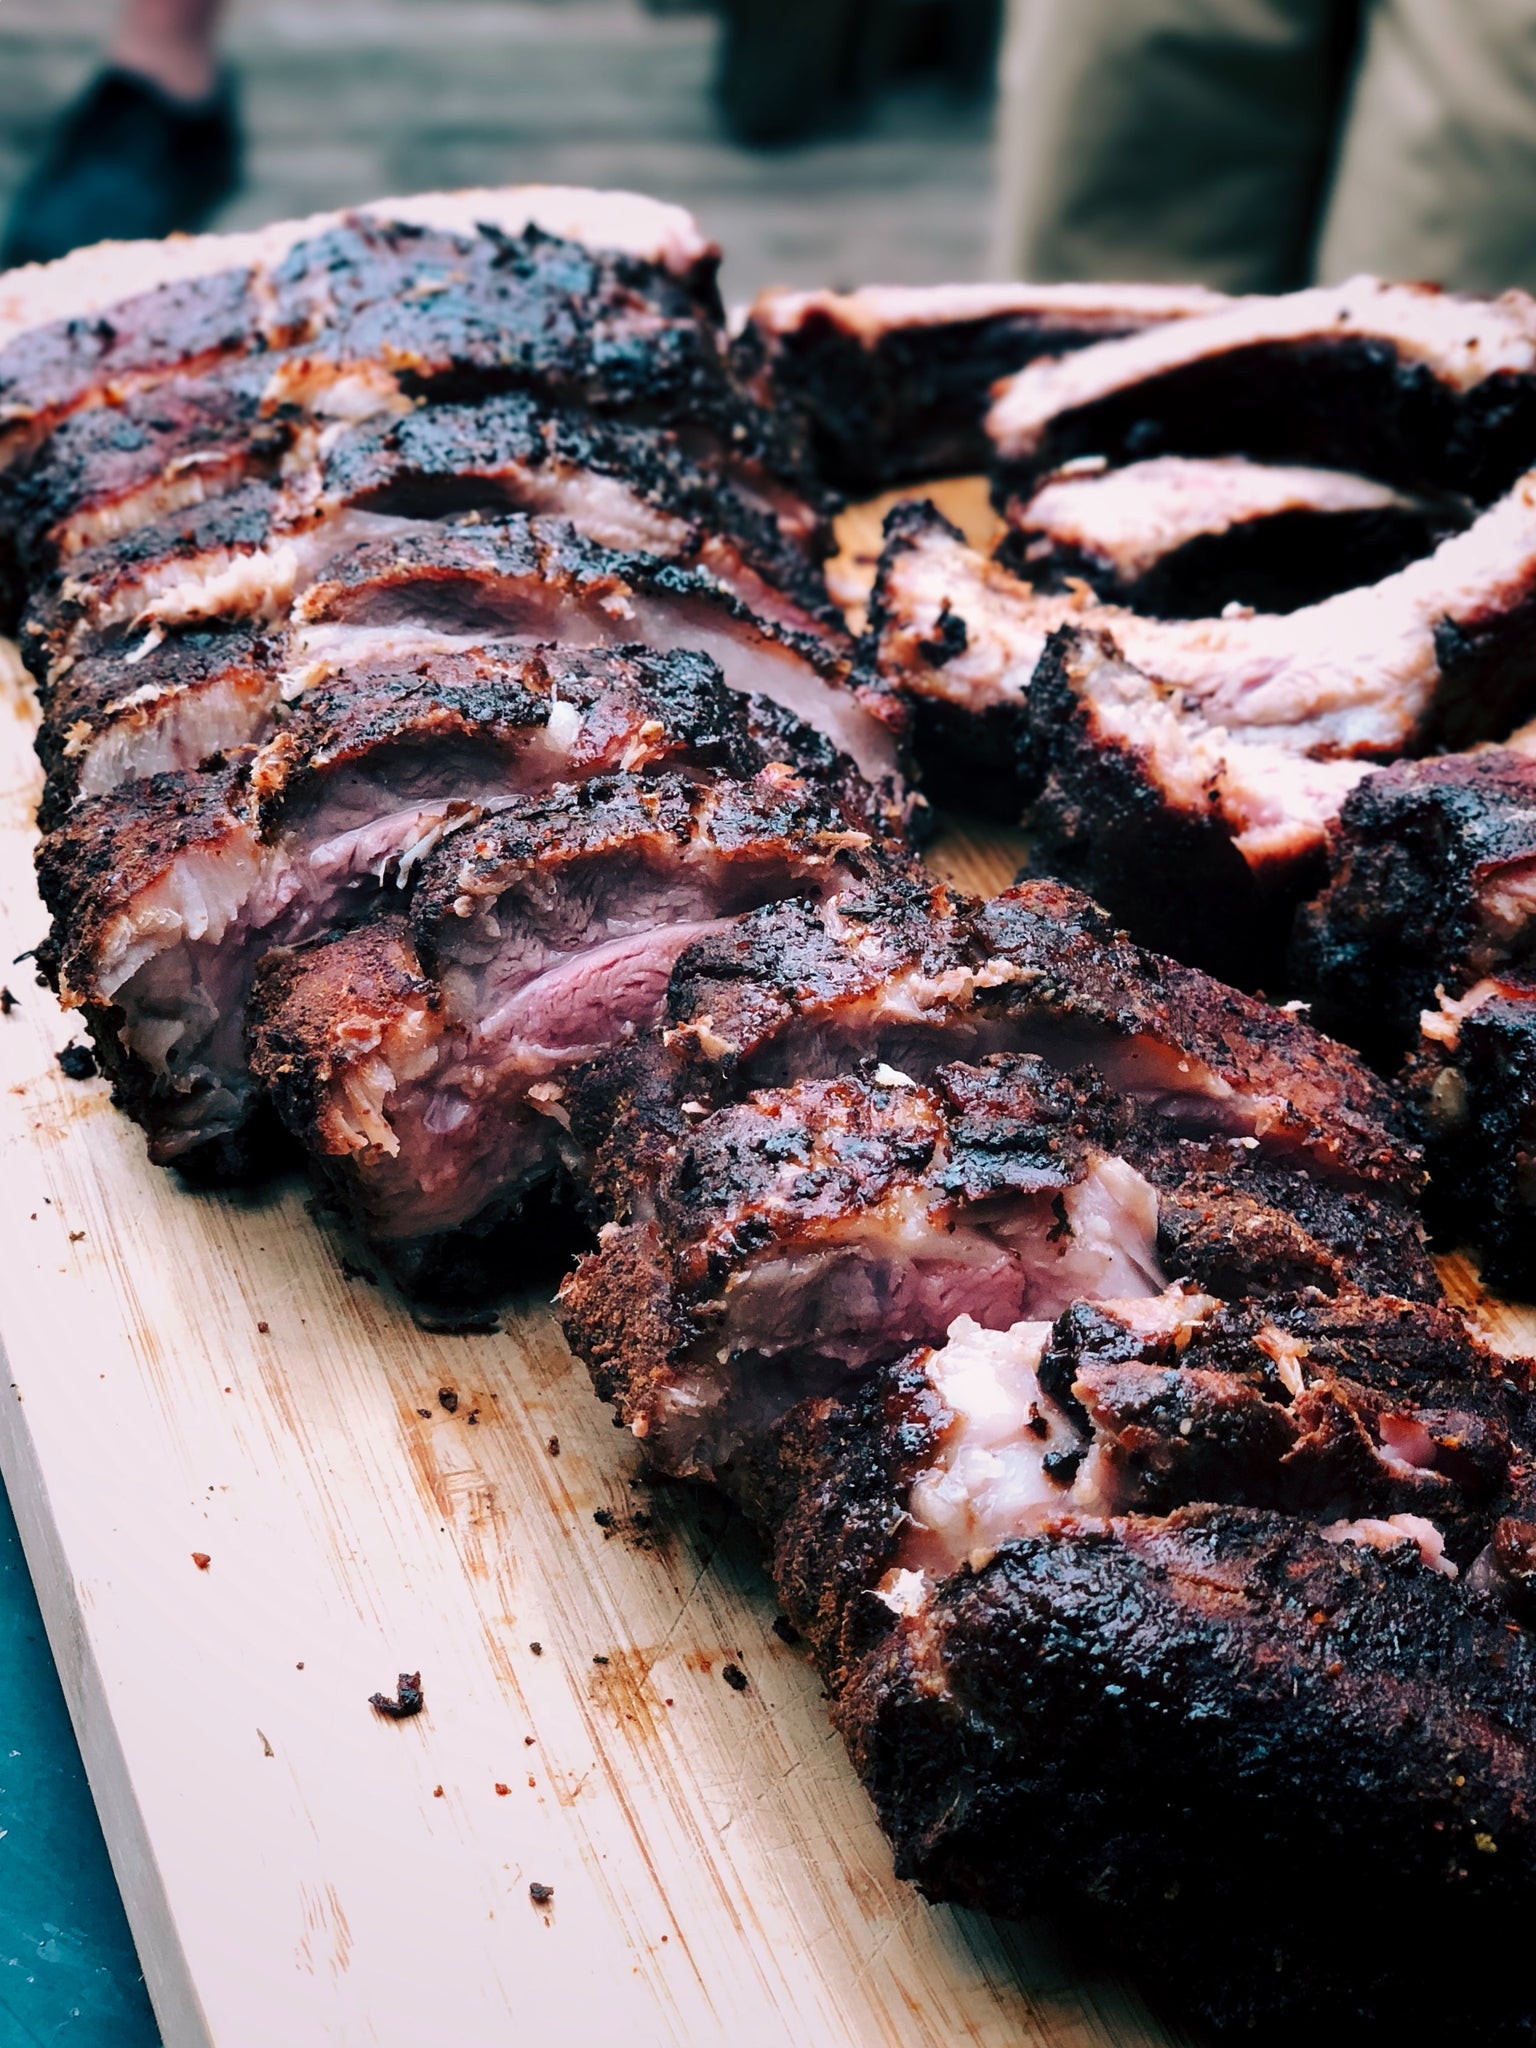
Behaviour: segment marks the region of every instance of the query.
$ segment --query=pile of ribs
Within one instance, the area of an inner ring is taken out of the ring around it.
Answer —
[[[657,1479],[720,1487],[751,1521],[906,1875],[928,1895],[1012,1916],[1075,1901],[1079,1931],[1131,1960],[1169,2008],[1241,2033],[1333,2023],[1358,2038],[1536,2039],[1536,1997],[1520,1937],[1536,1904],[1536,1375],[1493,1350],[1444,1296],[1428,1232],[1475,1226],[1493,1275],[1519,1286],[1536,1237],[1536,749],[1518,728],[1536,701],[1536,307],[1374,283],[1262,301],[1157,286],[768,294],[732,329],[709,246],[686,214],[630,195],[532,188],[402,202],[221,239],[92,252],[0,282],[0,598],[42,705],[39,883],[53,923],[39,958],[157,1162],[216,1185],[302,1158],[349,1229],[422,1314],[468,1313],[562,1261],[562,1325]],[[865,636],[850,634],[824,573],[842,498],[986,464],[1007,532],[985,556],[919,494],[891,513]],[[943,885],[920,857],[934,802],[958,786],[1028,819],[1030,871],[990,902]],[[1407,1919],[1428,1929],[1426,1970],[1400,1949]]]

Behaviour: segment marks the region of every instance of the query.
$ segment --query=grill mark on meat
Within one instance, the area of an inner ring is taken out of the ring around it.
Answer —
[[[1041,356],[1056,356],[1108,338],[1213,310],[1227,301],[1198,287],[1147,285],[986,285],[865,288],[853,292],[769,290],[755,300],[736,346],[736,358],[764,403],[799,410],[808,418],[821,471],[840,489],[870,494],[909,479],[984,468],[990,450],[982,421],[994,383]]]
[[[1270,614],[1286,613],[1394,574],[1467,522],[1463,510],[1444,499],[1433,505],[1367,479],[1337,471],[1256,463],[1236,457],[1193,458],[1164,456],[1114,470],[1091,460],[1049,478],[1026,500],[1009,502],[1010,531],[998,550],[999,558],[1041,590],[1068,590],[1073,579],[1084,581],[1106,602],[1163,619],[1214,617],[1232,603]]]
[[[687,781],[673,776],[602,778],[508,807],[431,851],[418,866],[406,918],[268,961],[252,999],[251,1061],[286,1122],[325,1160],[365,1231],[418,1268],[434,1257],[431,1247],[403,1242],[488,1221],[569,1160],[562,1083],[571,1068],[654,1023],[677,952],[744,909],[794,892],[820,896],[851,879],[868,844],[824,793],[775,766],[746,783]]]
[[[460,656],[419,673],[357,673],[319,692],[266,748],[224,769],[162,776],[80,804],[40,850],[39,881],[55,921],[52,945],[65,1001],[82,1005],[123,1104],[149,1128],[152,1157],[169,1160],[239,1129],[253,1104],[241,1038],[245,995],[262,953],[353,919],[399,888],[437,835],[475,819],[479,807],[635,764],[783,765],[781,772],[825,766],[823,747],[774,707],[742,700],[699,656],[519,649]]]
[[[1394,285],[1362,277],[1278,298],[1246,298],[1211,314],[1025,368],[999,391],[987,422],[1000,461],[1000,489],[1011,493],[1074,457],[1242,454],[1364,472],[1408,489],[1453,490],[1485,502],[1510,487],[1536,457],[1536,304],[1513,290],[1495,301],[1473,301],[1419,285]]]
[[[648,555],[600,549],[562,521],[510,515],[469,525],[435,528],[385,548],[363,548],[334,564],[330,576],[312,587],[295,608],[295,645],[290,687],[303,687],[311,662],[323,662],[347,646],[334,628],[419,626],[452,636],[491,633],[600,646],[641,638],[657,649],[695,648],[715,658],[731,688],[767,695],[823,733],[874,784],[895,787],[902,725],[895,698],[875,684],[851,679],[848,654],[827,637],[802,634],[759,618],[707,571],[668,564]]]

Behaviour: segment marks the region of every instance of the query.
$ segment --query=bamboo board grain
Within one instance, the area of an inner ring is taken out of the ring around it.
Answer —
[[[0,1020],[0,1459],[167,2048],[505,2048],[505,2044],[828,2044],[912,2048],[1149,2048],[1168,2039],[1122,1984],[1075,1975],[1053,1932],[930,1907],[899,1883],[803,1657],[772,1634],[773,1601],[740,1528],[709,1502],[639,1486],[636,1447],[611,1426],[538,1301],[517,1306],[498,1335],[427,1335],[379,1288],[348,1277],[293,1183],[247,1198],[189,1193],[145,1162],[137,1132],[110,1109],[105,1083],[67,1081],[54,1058],[73,1030],[26,966],[3,968],[20,1004]],[[34,772],[28,694],[9,668],[0,684],[0,958],[8,963],[44,930],[30,872]],[[400,1725],[376,1717],[367,1696],[419,1667],[428,1710]],[[728,1659],[749,1676],[744,1694],[721,1682]],[[548,1908],[529,1901],[530,1880],[554,1886]]]

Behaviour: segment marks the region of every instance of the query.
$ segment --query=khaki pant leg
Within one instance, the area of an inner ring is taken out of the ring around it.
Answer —
[[[1282,289],[1302,281],[1309,264],[1320,194],[1329,164],[1355,20],[1352,0],[1013,0],[1003,63],[999,150],[1000,220],[995,254],[1000,270],[1041,280],[1188,279],[1230,289]]]
[[[1373,0],[1339,164],[1319,246],[1317,273],[1326,282],[1366,269],[1392,276],[1434,279],[1465,290],[1496,291],[1513,284],[1536,288],[1536,0]]]

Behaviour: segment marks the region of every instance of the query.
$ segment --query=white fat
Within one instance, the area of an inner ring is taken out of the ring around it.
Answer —
[[[896,1568],[886,1573],[874,1590],[875,1596],[900,1618],[911,1618],[921,1612],[928,1599],[930,1590],[925,1573],[905,1568]]]
[[[299,625],[289,631],[280,678],[282,700],[289,703],[327,679],[348,669],[504,645],[524,646],[529,643],[507,636],[470,633],[448,634],[408,622],[397,625],[375,627],[338,624]]]
[[[1071,1231],[1062,1255],[1062,1281],[1071,1283],[1076,1293],[1088,1298],[1127,1298],[1160,1293],[1166,1283],[1157,1258],[1157,1198],[1155,1189],[1138,1171],[1116,1156],[1099,1156],[1083,1179],[1065,1192],[1063,1203]]]
[[[167,770],[191,768],[218,750],[257,740],[268,722],[276,684],[266,678],[255,688],[245,678],[194,690],[152,689],[135,693],[113,705],[103,727],[83,740],[77,790],[80,798],[102,794],[129,779],[148,776]]]
[[[1261,464],[1235,457],[1195,459],[1169,455],[1090,475],[1063,472],[1049,478],[1012,521],[1026,535],[1039,535],[1044,545],[1065,545],[1110,562],[1126,580],[1140,576],[1168,554],[1199,536],[1220,534],[1248,522],[1297,511],[1326,515],[1407,507],[1411,502],[1386,486],[1359,476],[1325,469]]]
[[[1504,992],[1504,984],[1495,979],[1483,979],[1458,998],[1450,996],[1442,987],[1437,988],[1437,1008],[1421,1012],[1419,1022],[1420,1035],[1443,1049],[1454,1052],[1458,1046],[1461,1026],[1467,1017]]]
[[[1070,1506],[1070,1488],[1048,1477],[1043,1462],[1050,1453],[1080,1450],[1078,1434],[1040,1389],[1037,1371],[1052,1325],[1047,1322],[1021,1322],[1004,1331],[986,1330],[967,1315],[951,1323],[945,1344],[929,1353],[924,1365],[930,1382],[956,1420],[945,1436],[941,1461],[914,1481],[907,1504],[911,1519],[939,1543],[947,1571],[967,1561],[979,1568],[1005,1539]]]
[[[556,469],[552,464],[548,469],[527,471],[519,480],[518,500],[526,510],[565,517],[594,542],[616,549],[649,552],[669,559],[689,548],[694,532],[686,521],[652,507],[636,489],[620,479],[577,468]]]
[[[1516,862],[1506,862],[1496,866],[1478,891],[1478,905],[1484,929],[1492,940],[1505,942],[1524,932],[1536,915],[1536,857]]]
[[[1308,289],[1278,298],[1256,296],[1239,299],[1206,316],[1162,326],[1069,355],[1032,363],[1001,385],[988,418],[988,432],[1004,459],[1027,458],[1037,448],[1054,417],[1173,371],[1247,346],[1356,336],[1390,341],[1407,361],[1426,364],[1443,383],[1465,392],[1497,373],[1528,375],[1536,366],[1536,302],[1514,290],[1493,301],[1470,300],[1420,285],[1387,283],[1361,275],[1340,285]]]
[[[1353,1543],[1388,1551],[1410,1541],[1416,1546],[1422,1563],[1431,1570],[1452,1579],[1459,1577],[1457,1565],[1444,1555],[1444,1537],[1438,1528],[1426,1518],[1411,1514],[1398,1514],[1385,1519],[1373,1518],[1340,1521],[1321,1527],[1317,1533],[1326,1541],[1332,1543]]]
[[[549,744],[558,751],[568,755],[574,748],[581,730],[582,719],[576,705],[556,698],[551,704],[545,730]]]
[[[388,1099],[405,1084],[422,1078],[435,1063],[442,1026],[440,1018],[423,1003],[405,1004],[384,1030],[371,1017],[340,1021],[336,1030],[337,1047],[333,1054],[329,1115],[323,1122],[322,1149],[334,1155],[373,1150],[394,1158],[401,1145],[388,1117]]]

